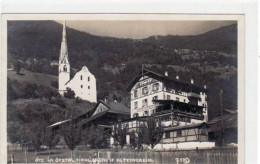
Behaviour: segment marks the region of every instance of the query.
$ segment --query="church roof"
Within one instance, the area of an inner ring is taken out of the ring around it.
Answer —
[[[205,89],[201,87],[195,85],[184,81],[173,79],[170,78],[170,77],[162,75],[158,73],[143,68],[140,72],[131,82],[127,88],[128,93],[131,90],[135,84],[139,81],[141,77],[146,76],[153,78],[164,83],[167,88],[181,88],[186,90],[188,89],[192,89],[194,93],[195,92],[205,91]]]
[[[63,27],[62,38],[61,47],[59,61],[61,63],[69,63],[68,56],[68,49],[67,45],[66,30],[66,25],[64,21]]]

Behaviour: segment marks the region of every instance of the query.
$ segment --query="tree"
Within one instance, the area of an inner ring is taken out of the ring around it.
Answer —
[[[117,148],[118,144],[119,144],[121,148],[122,149],[126,143],[126,129],[125,125],[124,125],[121,123],[117,125],[115,127],[114,125],[114,130],[112,136],[115,140],[116,141],[115,143]]]
[[[102,128],[94,126],[95,125],[91,125],[90,128],[89,126],[85,132],[85,140],[86,144],[90,145],[91,148],[96,148],[98,149],[103,148],[107,148],[108,144],[106,138],[106,134],[104,130]]]
[[[146,138],[148,138],[147,135],[149,134],[146,134],[147,128],[148,127],[144,124],[140,125],[140,126],[137,132],[137,146],[138,150],[142,149],[143,147],[142,145],[146,143]]]
[[[67,107],[65,102],[64,101],[61,97],[57,96],[58,97],[51,98],[50,101],[51,104],[55,104],[61,107],[62,108],[66,108]]]
[[[135,131],[131,131],[130,134],[130,144],[133,150],[134,149],[137,147],[137,139],[136,132]]]
[[[20,74],[21,67],[22,69],[21,62],[20,61],[16,61],[15,63],[14,61],[14,71],[16,71],[16,74]]]
[[[144,128],[145,139],[146,144],[150,145],[152,149],[153,149],[156,144],[159,143],[163,135],[163,128],[160,121],[157,123],[155,118],[153,114],[151,117],[150,115],[148,122],[147,120],[147,124]]]
[[[49,149],[49,158],[51,154],[51,150],[57,145],[60,140],[59,136],[52,131],[52,130],[48,128],[48,129],[45,130],[43,140],[44,145],[46,145]]]
[[[70,90],[72,89],[67,87],[67,89],[65,93],[64,92],[64,97],[71,99],[74,99],[75,97],[75,92],[72,90]]]
[[[82,126],[81,128],[81,126],[76,124],[72,119],[68,124],[63,125],[63,127],[61,128],[64,139],[66,144],[71,151],[71,158],[73,158],[73,151],[81,141]]]
[[[18,143],[20,142],[19,129],[21,125],[16,121],[8,121],[7,124],[8,128],[7,129],[8,141],[12,143],[13,144]]]
[[[36,155],[40,149],[41,145],[42,147],[43,141],[43,137],[44,131],[42,130],[46,128],[46,125],[42,119],[41,121],[37,121],[31,122],[29,127],[30,133],[30,139],[29,137],[31,145],[34,147],[35,151]]]
[[[19,141],[19,142],[21,146],[24,150],[25,152],[25,163],[27,163],[27,151],[28,147],[31,143],[30,138],[30,133],[31,133],[29,129],[29,125],[27,124],[23,124],[23,127],[22,125],[18,131]]]

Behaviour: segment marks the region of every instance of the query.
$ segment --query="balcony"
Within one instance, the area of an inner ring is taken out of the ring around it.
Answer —
[[[182,111],[177,110],[171,111],[173,110],[164,110],[166,111],[157,112],[154,114],[158,117],[159,116],[169,115],[173,115],[171,114],[176,115],[183,116],[195,119],[199,119],[200,120],[204,119],[204,117],[202,113],[194,113]]]
[[[190,92],[186,94],[188,95],[186,96],[190,97],[201,98],[200,95],[192,92]]]

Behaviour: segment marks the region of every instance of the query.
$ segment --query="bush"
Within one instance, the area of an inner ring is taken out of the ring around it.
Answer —
[[[75,97],[75,92],[69,88],[66,89],[68,90],[64,93],[64,97],[71,99],[74,99]]]
[[[102,128],[97,127],[93,125],[89,127],[88,127],[85,132],[85,142],[88,146],[89,144],[91,148],[98,149],[107,148],[108,146],[107,139],[106,141],[107,136]]]

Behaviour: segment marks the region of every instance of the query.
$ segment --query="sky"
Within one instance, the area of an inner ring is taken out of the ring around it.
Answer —
[[[229,25],[237,23],[234,21],[159,21],[139,21],[131,20],[123,21],[125,20],[118,21],[112,20],[114,21],[102,20],[92,20],[90,21],[66,21],[66,26],[77,30],[86,32],[94,35],[103,36],[107,36],[119,38],[124,38],[141,39],[146,38],[151,36],[160,35],[164,36],[167,35],[196,35],[204,33],[214,29],[220,28],[220,27]],[[63,23],[60,20],[59,23]]]

